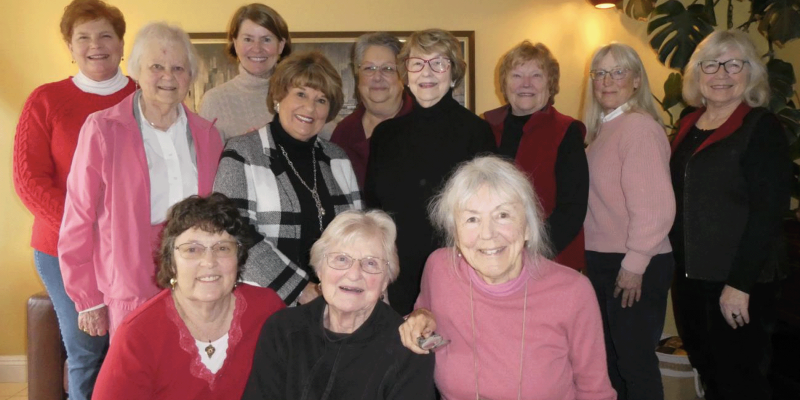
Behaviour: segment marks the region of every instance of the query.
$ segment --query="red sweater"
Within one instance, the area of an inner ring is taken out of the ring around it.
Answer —
[[[194,339],[178,314],[169,290],[164,290],[128,316],[120,326],[112,342],[95,385],[93,400],[155,399],[241,399],[252,365],[256,343],[262,326],[268,317],[286,306],[273,290],[241,284],[233,292],[236,298],[234,315],[229,332],[228,347],[223,366],[216,374],[212,374],[202,362]]]
[[[34,221],[31,246],[35,249],[53,256],[57,255],[58,234],[62,219],[66,194],[66,182],[81,127],[89,114],[114,106],[135,90],[135,84],[131,79],[127,86],[115,93],[105,96],[87,93],[75,86],[71,77],[64,80],[43,85],[32,92],[23,108],[17,128],[14,145],[13,174],[14,185],[21,200],[34,216]]]

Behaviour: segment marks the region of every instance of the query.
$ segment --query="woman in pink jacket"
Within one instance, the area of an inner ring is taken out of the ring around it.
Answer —
[[[90,115],[82,128],[67,185],[67,196],[58,247],[59,259],[66,290],[79,312],[78,327],[91,336],[112,334],[127,314],[156,294],[154,251],[169,207],[190,195],[208,195],[211,191],[222,147],[219,134],[212,124],[191,112],[181,104],[198,72],[198,58],[187,34],[179,28],[161,23],[145,25],[138,34],[130,56],[128,70],[141,88],[116,106]]]

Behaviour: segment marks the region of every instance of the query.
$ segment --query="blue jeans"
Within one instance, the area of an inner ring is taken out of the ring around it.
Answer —
[[[108,335],[97,337],[90,336],[78,329],[78,315],[74,303],[66,293],[59,265],[58,258],[34,249],[34,260],[37,271],[44,284],[54,306],[64,344],[67,352],[68,362],[69,396],[70,400],[79,400],[90,399],[93,391],[94,384],[108,348],[109,339]]]

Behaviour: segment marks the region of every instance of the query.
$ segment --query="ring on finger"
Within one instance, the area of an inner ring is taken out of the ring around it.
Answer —
[[[736,313],[732,313],[732,318],[734,318],[735,319],[740,317],[741,315]]]

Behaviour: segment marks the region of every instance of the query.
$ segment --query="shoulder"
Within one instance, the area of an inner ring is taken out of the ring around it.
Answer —
[[[225,150],[234,150],[242,154],[249,154],[259,152],[263,152],[264,145],[261,139],[260,129],[256,131],[252,131],[243,135],[235,136],[228,139],[225,145]],[[269,134],[268,129],[266,134]]]
[[[260,287],[243,283],[240,283],[236,289],[246,300],[250,306],[256,305],[259,310],[265,311],[270,314],[280,309],[285,308],[285,304],[276,293],[273,289]]]
[[[446,247],[444,248],[440,248],[431,253],[426,262],[424,269],[426,275],[436,276],[441,275],[444,273],[448,273],[453,270],[454,266],[453,262],[457,256],[453,248]]]
[[[336,144],[328,140],[322,138],[318,138],[317,141],[318,144],[326,155],[333,160],[336,159],[344,159],[349,160],[348,156],[344,150]]]
[[[82,93],[74,84],[70,77],[63,80],[44,84],[34,89],[28,97],[23,114],[31,108],[42,108],[48,110],[47,112],[51,113],[72,101],[75,101],[74,97]]]
[[[537,270],[534,274],[534,278],[545,291],[562,298],[566,301],[572,301],[569,299],[576,299],[583,300],[595,297],[594,290],[588,278],[579,272],[573,269],[550,260],[542,258],[538,261]]]
[[[484,119],[491,125],[498,125],[503,122],[504,117],[507,113],[508,106],[502,106],[495,109],[484,112]]]
[[[316,322],[320,321],[324,308],[325,304],[324,300],[316,300],[306,304],[293,307],[284,308],[271,315],[264,324],[264,334],[286,336],[295,332],[308,331],[313,327]]]
[[[620,140],[626,142],[641,143],[658,142],[661,144],[669,145],[665,128],[648,114],[642,112],[633,111],[622,114],[619,118],[619,134]]]
[[[126,317],[124,322],[120,326],[119,331],[137,332],[141,330],[145,330],[150,329],[154,326],[169,326],[166,303],[172,299],[170,290],[165,289],[137,308]]]
[[[228,98],[234,89],[232,80],[229,81],[210,89],[203,95],[201,107],[202,112],[212,111],[221,104]]]

